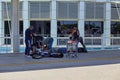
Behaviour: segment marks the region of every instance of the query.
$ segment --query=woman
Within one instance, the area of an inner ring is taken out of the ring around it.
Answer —
[[[74,27],[72,33],[72,40],[79,41],[79,36],[80,34],[78,29],[76,28],[78,27]]]
[[[83,47],[85,53],[86,52],[87,52],[86,46],[85,46],[83,42],[83,38],[81,36],[80,38],[80,33],[78,29],[75,27],[74,26],[72,33],[72,40],[78,41],[78,44],[80,42]]]

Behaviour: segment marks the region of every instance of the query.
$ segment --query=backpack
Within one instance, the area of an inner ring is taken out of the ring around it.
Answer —
[[[63,53],[56,53],[51,55],[50,56],[50,57],[57,58],[63,58],[64,57]]]

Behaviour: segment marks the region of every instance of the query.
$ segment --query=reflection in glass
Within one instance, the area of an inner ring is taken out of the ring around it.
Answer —
[[[30,21],[30,25],[34,26],[34,33],[37,34],[44,36],[50,36],[50,21]]]
[[[114,3],[112,3],[111,6],[111,19],[119,19],[120,17],[120,4]]]
[[[10,37],[11,27],[11,21],[4,21],[4,37]],[[20,37],[23,37],[23,21],[19,21],[19,31]],[[7,44],[11,44],[11,39],[9,38],[5,38],[4,43]],[[20,44],[23,44],[23,39],[20,39]]]
[[[69,36],[71,32],[73,27],[77,27],[78,23],[77,21],[58,21],[57,24],[57,33],[58,35],[56,36],[61,37],[68,37]]]
[[[100,37],[101,35],[102,33],[103,35],[103,21],[86,21],[85,24],[85,37],[90,37],[91,36],[96,37]]]
[[[111,22],[111,32],[112,36],[116,37],[120,37],[120,22]]]

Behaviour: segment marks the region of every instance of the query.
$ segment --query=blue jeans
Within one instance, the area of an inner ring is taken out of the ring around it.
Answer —
[[[25,44],[26,46],[25,51],[25,55],[30,55],[31,45],[31,40],[25,40]]]
[[[48,46],[50,50],[50,53],[52,53],[52,50],[53,38],[50,38]]]

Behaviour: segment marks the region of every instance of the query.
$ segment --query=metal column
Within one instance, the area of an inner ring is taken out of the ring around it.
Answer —
[[[19,0],[11,0],[12,6],[12,13],[11,17],[12,15],[11,24],[11,31],[12,29],[11,33],[11,37],[12,51],[14,53],[18,53],[19,51],[20,42],[19,29]]]

